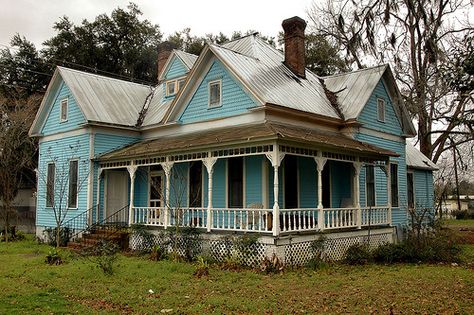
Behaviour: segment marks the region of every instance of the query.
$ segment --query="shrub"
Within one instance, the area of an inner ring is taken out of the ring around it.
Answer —
[[[197,259],[196,264],[195,262],[196,269],[194,272],[194,276],[198,277],[199,278],[203,276],[208,276],[209,274],[209,263],[205,260],[203,256],[198,256]]]
[[[44,230],[43,233],[45,236],[45,241],[51,246],[56,246],[57,227],[53,228],[49,227]],[[59,243],[60,246],[65,247],[69,241],[72,235],[71,234],[71,230],[67,227],[61,227],[59,233],[60,242]]]
[[[281,261],[276,255],[274,252],[271,258],[265,257],[262,261],[260,265],[260,271],[267,274],[273,273],[282,272],[284,268],[284,264]]]
[[[100,239],[98,243],[82,252],[83,256],[94,262],[96,266],[100,269],[107,275],[112,275],[114,272],[114,265],[117,259],[117,254],[119,250],[119,246],[112,242],[104,239]]]
[[[368,245],[364,243],[360,244],[356,243],[356,244],[350,246],[346,251],[344,258],[344,262],[348,264],[355,265],[361,265],[369,263],[372,260],[371,255],[371,251]]]
[[[307,262],[306,267],[313,269],[319,269],[323,268],[327,266],[327,263],[323,255],[324,255],[324,251],[326,248],[326,240],[327,240],[326,236],[322,235],[319,238],[311,242],[311,246],[310,247],[312,255],[311,259]]]
[[[463,220],[474,219],[474,212],[470,212],[467,210],[456,210],[452,212],[452,214],[455,218],[459,220]]]
[[[165,258],[166,256],[166,254],[162,247],[158,245],[155,245],[151,251],[150,255],[150,259],[156,261],[158,261]]]
[[[48,253],[46,257],[45,262],[50,265],[60,265],[64,262],[63,261],[59,253],[55,247],[52,247]]]

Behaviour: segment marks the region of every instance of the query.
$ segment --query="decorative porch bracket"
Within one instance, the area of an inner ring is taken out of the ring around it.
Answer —
[[[212,209],[213,187],[213,172],[214,166],[217,161],[217,157],[209,157],[202,160],[202,161],[206,168],[208,173],[208,197],[207,218],[207,231],[209,232],[211,231],[212,223]],[[211,156],[210,153],[209,156]]]
[[[322,182],[322,173],[324,169],[324,167],[327,161],[327,158],[322,157],[322,156],[321,152],[318,152],[318,156],[313,158],[317,164],[318,182],[317,181],[318,186],[318,227],[320,231],[324,231],[325,222],[323,206],[322,201],[323,197]]]
[[[131,225],[133,218],[133,203],[135,184],[136,171],[138,167],[134,165],[126,166],[129,173],[131,182],[130,185],[130,194],[129,213],[129,226]]]
[[[160,163],[165,175],[166,186],[165,189],[165,204],[164,223],[164,227],[166,230],[169,224],[169,210],[171,206],[170,201],[170,185],[171,171],[174,164],[174,162],[168,162],[170,161],[166,162]]]
[[[285,157],[285,153],[279,152],[278,146],[275,142],[273,153],[266,153],[266,157],[270,160],[274,169],[274,194],[273,217],[272,223],[273,231],[273,235],[278,236],[280,232],[279,215],[279,206],[278,202],[279,190],[279,168],[284,157]]]
[[[387,216],[388,216],[387,220],[389,225],[391,226],[392,224],[392,200],[391,181],[391,177],[390,160],[387,160],[385,167],[385,170],[387,182],[387,203],[388,211]]]
[[[363,163],[359,161],[359,157],[354,163],[353,161],[354,175],[354,182],[353,184],[354,190],[353,194],[354,198],[354,205],[357,209],[357,228],[361,230],[362,224],[362,212],[360,204],[360,173],[362,166]]]

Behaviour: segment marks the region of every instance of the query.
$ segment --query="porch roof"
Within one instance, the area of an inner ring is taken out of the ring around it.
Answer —
[[[111,152],[103,154],[97,157],[100,160],[113,160],[129,158],[144,157],[169,153],[184,152],[205,147],[207,151],[212,148],[221,147],[231,144],[235,144],[246,145],[253,142],[261,140],[283,140],[301,143],[306,145],[335,150],[340,152],[341,148],[346,152],[350,152],[361,155],[373,157],[378,156],[378,157],[399,156],[397,153],[366,143],[351,138],[341,133],[324,131],[320,130],[280,124],[268,121],[260,124],[244,125],[221,128],[186,134],[161,137],[138,142]]]

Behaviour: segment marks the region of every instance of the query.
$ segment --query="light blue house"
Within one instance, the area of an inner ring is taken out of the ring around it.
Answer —
[[[327,77],[318,77],[304,67],[304,21],[296,17],[284,21],[285,47],[284,54],[253,34],[222,45],[208,44],[198,57],[176,50],[161,50],[159,60],[159,84],[155,87],[142,85],[60,67],[55,72],[30,132],[40,142],[37,220],[38,236],[45,227],[55,226],[55,212],[62,212],[64,222],[82,228],[119,219],[126,224],[144,224],[154,231],[176,225],[197,227],[211,239],[223,234],[246,232],[259,234],[265,247],[262,255],[272,251],[287,258],[290,247],[307,251],[310,242],[323,232],[334,242],[333,257],[341,256],[342,248],[362,239],[370,232],[373,244],[391,241],[407,223],[407,206],[433,207],[432,171],[437,167],[429,161],[420,166],[423,155],[414,148],[407,149],[406,139],[415,136],[415,130],[402,100],[389,66],[385,65]]]

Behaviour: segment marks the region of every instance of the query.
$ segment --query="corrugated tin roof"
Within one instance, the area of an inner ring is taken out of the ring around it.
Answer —
[[[342,148],[347,152],[354,152],[358,154],[370,156],[399,156],[395,153],[348,137],[343,134],[287,125],[283,125],[276,123],[266,122],[266,123],[228,127],[174,136],[167,136],[139,142],[113,152],[102,155],[99,159],[115,159],[139,156],[147,156],[156,155],[168,152],[190,150],[205,146],[208,150],[212,147],[219,147],[231,142],[239,141],[243,143],[253,141],[260,139],[279,139],[286,140],[338,150]]]
[[[160,123],[172,102],[171,100],[163,102],[164,98],[164,87],[163,89],[164,82],[155,87],[153,97],[148,105],[148,109],[142,124],[143,127],[151,125]]]
[[[406,147],[406,159],[407,167],[412,168],[431,170],[438,170],[439,168],[427,157],[422,153],[414,146],[409,142],[407,140]]]
[[[188,70],[191,69],[198,57],[199,56],[197,56],[193,54],[187,53],[183,51],[179,50],[174,50],[175,54],[182,60],[184,64],[188,69]]]
[[[388,65],[383,65],[374,67],[326,77],[324,77],[324,81],[328,89],[336,94],[339,105],[346,119],[352,119],[357,118],[371,96],[373,91],[380,80]]]
[[[284,59],[284,55],[279,51],[255,35],[251,35],[221,46],[211,44],[210,49],[250,87],[251,87],[264,103],[270,103],[306,112],[308,112],[335,118],[340,118],[337,112],[326,97],[325,90],[318,77],[307,69],[305,79],[297,77],[283,63]]]
[[[70,69],[62,67],[58,67],[59,73],[71,91],[74,97],[85,117],[87,121],[122,125],[127,126],[134,126],[148,94],[152,93],[152,87],[130,82],[102,76]]]

